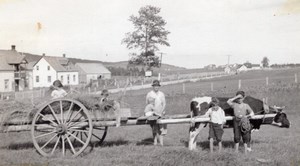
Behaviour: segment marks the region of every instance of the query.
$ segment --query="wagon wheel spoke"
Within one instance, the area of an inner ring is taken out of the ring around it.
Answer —
[[[68,126],[72,121],[83,109],[82,108],[77,112],[76,113],[73,117],[69,117],[71,118],[69,122],[68,123],[66,122]]]
[[[54,151],[55,151],[58,144],[60,140],[61,136],[60,135],[57,139],[57,140],[51,152],[51,155],[53,155]]]
[[[99,143],[97,144],[101,145],[103,142],[107,134],[107,131],[108,127],[92,127],[98,131],[93,132],[92,135],[94,137],[98,140],[99,140]]]
[[[61,123],[64,123],[63,107],[62,102],[60,99],[60,105],[61,119]]]
[[[41,148],[42,149],[48,145],[57,135],[55,135],[51,137]]]
[[[42,116],[45,120],[49,121],[55,126],[57,126],[57,123],[47,117],[40,113],[39,112],[39,116]]]
[[[82,140],[72,134],[73,133],[68,132],[66,132],[70,135],[82,144],[85,144]]]
[[[61,136],[62,144],[62,155],[65,156],[65,140],[64,135]]]
[[[71,117],[73,112],[71,112],[71,115],[70,112],[72,110],[74,103],[72,101],[71,104],[66,114],[66,118],[64,122],[65,123],[66,123],[68,118],[69,118],[69,113],[70,115]]]
[[[49,103],[48,107],[50,108],[52,115],[56,120],[59,125],[60,123],[60,122],[58,118],[55,113],[55,112]]]
[[[47,133],[34,137],[37,138],[44,137],[51,134],[55,133],[57,131],[54,131]]]
[[[68,136],[66,137],[69,144],[74,155],[76,152]]]

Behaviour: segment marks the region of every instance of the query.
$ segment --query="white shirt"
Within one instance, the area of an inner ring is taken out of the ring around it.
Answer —
[[[149,92],[146,97],[146,104],[147,104],[151,103],[149,102],[149,98],[151,97],[155,99],[154,109],[157,114],[162,115],[163,115],[166,104],[165,96],[163,92],[160,91],[156,92],[152,90],[152,91]]]
[[[226,122],[224,110],[220,107],[217,108],[219,109],[215,111],[211,108],[210,107],[206,113],[205,113],[204,117],[210,117],[212,123],[223,124]]]
[[[66,96],[67,94],[67,93],[64,89],[60,88],[58,89],[56,89],[52,91],[51,95],[52,99],[61,98]]]

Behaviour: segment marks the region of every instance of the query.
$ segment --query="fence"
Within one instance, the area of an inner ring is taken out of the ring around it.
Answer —
[[[45,91],[47,90],[43,89],[39,89],[41,90],[24,91],[20,92],[15,92],[14,95],[15,100],[33,99],[40,98],[44,97],[45,95]]]

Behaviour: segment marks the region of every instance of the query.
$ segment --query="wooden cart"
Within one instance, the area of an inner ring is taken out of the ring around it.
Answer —
[[[115,126],[117,123],[115,118],[107,117],[103,114],[99,116],[96,111],[86,109],[86,107],[80,102],[73,99],[61,98],[63,99],[58,99],[52,100],[46,103],[36,112],[31,120],[12,120],[4,124],[5,130],[9,132],[16,131],[31,131],[31,135],[34,146],[41,155],[48,157],[56,155],[69,157],[75,157],[81,154],[88,146],[92,137],[98,139],[100,145],[104,140],[107,133],[108,127]],[[121,117],[121,126],[136,125],[144,125],[152,123],[167,124],[190,123],[191,119],[188,115],[174,115],[167,118],[154,120],[156,122],[151,121],[145,117]],[[276,114],[269,114],[267,115],[258,115],[253,118],[257,119],[266,118],[273,118]],[[196,118],[194,122],[208,122],[209,118]],[[231,120],[233,117],[226,117],[227,120]]]

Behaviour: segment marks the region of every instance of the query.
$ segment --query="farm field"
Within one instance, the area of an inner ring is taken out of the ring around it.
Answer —
[[[189,102],[193,97],[206,95],[213,96],[233,96],[238,89],[239,80],[241,80],[241,89],[247,92],[246,94],[261,99],[267,97],[269,105],[286,106],[286,112],[290,121],[292,122],[292,126],[288,129],[265,125],[259,131],[252,134],[252,150],[254,151],[245,156],[240,148],[241,153],[235,154],[233,151],[233,134],[232,129],[226,129],[223,138],[224,150],[220,153],[209,154],[208,128],[204,129],[198,139],[197,151],[189,151],[187,147],[189,124],[168,125],[168,133],[165,139],[165,146],[153,146],[151,140],[152,134],[149,126],[133,126],[114,128],[109,128],[108,134],[103,144],[99,146],[95,144],[87,149],[85,154],[76,158],[45,158],[38,154],[34,148],[32,142],[29,132],[11,133],[0,133],[0,165],[300,165],[300,121],[299,123],[300,115],[300,84],[295,82],[295,74],[300,75],[300,69],[286,69],[288,70],[265,71],[254,71],[242,74],[196,82],[190,82],[183,84],[170,85],[160,87],[166,96],[167,104],[166,112],[171,115],[176,114],[189,114]],[[146,94],[150,89],[133,91],[127,91],[123,98],[122,106],[131,108],[133,116],[141,116],[144,108]],[[268,77],[268,85],[266,85],[266,77]],[[6,103],[0,103],[2,108]],[[121,94],[112,94],[116,97]]]

